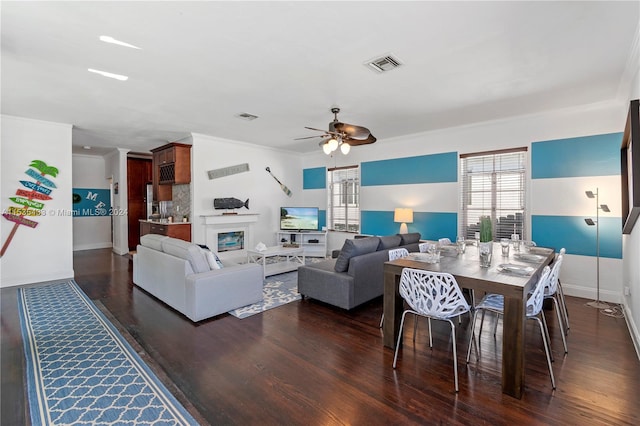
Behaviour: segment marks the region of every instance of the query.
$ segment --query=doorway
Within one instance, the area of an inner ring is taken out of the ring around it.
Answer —
[[[127,156],[127,188],[128,194],[127,198],[128,206],[128,243],[129,251],[135,250],[140,241],[140,219],[148,219],[147,204],[147,185],[152,183],[152,161],[151,157],[139,156]]]

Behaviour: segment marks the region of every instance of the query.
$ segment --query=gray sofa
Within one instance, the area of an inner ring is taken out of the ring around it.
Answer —
[[[239,264],[223,261],[222,269],[211,269],[211,262],[207,260],[207,254],[197,245],[182,240],[154,234],[148,234],[141,237],[141,242],[133,259],[133,282],[137,285],[195,322],[261,301],[263,297],[263,271],[259,264]]]
[[[302,296],[314,299],[348,310],[377,297],[383,295],[384,283],[383,265],[388,259],[388,250],[403,247],[412,252],[419,252],[420,233],[413,233],[379,237],[372,237],[346,240],[337,258],[298,267],[298,291]]]

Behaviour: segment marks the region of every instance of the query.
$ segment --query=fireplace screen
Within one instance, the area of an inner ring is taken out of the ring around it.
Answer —
[[[222,252],[238,250],[244,250],[244,231],[234,231],[232,232],[224,232],[218,233],[218,252]]]

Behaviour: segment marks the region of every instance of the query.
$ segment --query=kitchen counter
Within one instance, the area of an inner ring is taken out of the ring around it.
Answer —
[[[191,224],[191,222],[172,222],[157,220],[151,220],[139,219],[140,222],[143,223],[157,224],[164,225],[180,225]]]
[[[156,220],[146,220],[140,219],[140,236],[148,234],[154,234],[165,235],[170,237],[177,238],[191,242],[191,222],[163,222]]]

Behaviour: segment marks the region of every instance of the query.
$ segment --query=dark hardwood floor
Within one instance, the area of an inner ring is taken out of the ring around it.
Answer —
[[[241,320],[226,314],[194,324],[132,284],[132,262],[125,256],[116,256],[108,249],[76,252],[74,256],[75,281],[98,304],[102,304],[153,360],[154,364],[176,385],[201,418],[212,424],[326,425],[449,424],[576,424],[640,425],[640,364],[623,318],[608,317],[584,305],[587,300],[568,297],[571,327],[568,339],[569,353],[565,356],[554,315],[547,315],[555,357],[556,391],[551,386],[540,336],[534,321],[527,321],[526,384],[524,397],[520,400],[501,394],[501,325],[495,338],[492,332],[494,319],[486,318],[479,362],[473,354],[469,365],[465,364],[470,319],[466,315],[457,329],[460,392],[455,394],[448,324],[433,321],[434,347],[429,350],[426,320],[419,321],[417,340],[413,343],[410,323],[396,371],[392,367],[393,351],[382,346],[381,331],[378,326],[382,309],[381,297],[349,312],[310,300],[299,301]],[[15,287],[1,291],[2,357],[2,425],[28,424],[28,409],[25,396],[24,367]]]

